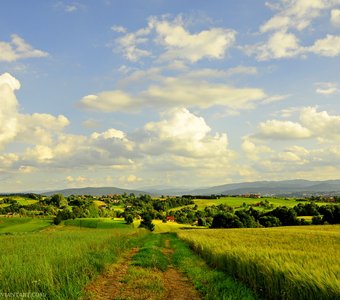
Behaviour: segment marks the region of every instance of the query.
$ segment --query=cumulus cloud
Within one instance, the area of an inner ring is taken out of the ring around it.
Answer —
[[[5,73],[6,74],[0,75],[0,149],[2,148],[15,137],[18,131],[18,113],[17,111],[18,107],[18,103],[14,93],[15,90],[20,88],[20,84],[18,80],[17,80],[9,74]]]
[[[328,34],[323,38],[316,40],[310,45],[302,45],[299,36],[304,37],[301,33],[311,27],[314,20],[321,17],[325,12],[330,10],[340,4],[339,0],[315,0],[311,1],[301,0],[282,0],[273,8],[278,12],[260,27],[260,34],[267,37],[266,41],[252,45],[243,46],[244,51],[249,55],[255,55],[256,59],[260,61],[264,61],[274,59],[283,59],[299,57],[304,57],[310,53],[322,56],[334,57],[340,54],[340,45],[339,36]],[[338,15],[338,10],[334,9],[331,12],[331,22],[336,26]]]
[[[184,108],[176,108],[163,115],[164,120],[157,122],[153,122],[146,124],[144,128],[148,137],[145,142],[141,145],[143,151],[150,153],[159,155],[166,152],[182,156],[193,157],[200,157],[228,155],[228,140],[226,134],[220,134],[210,135],[211,128],[206,123],[204,119],[193,114]]]
[[[311,132],[306,128],[301,125],[301,124],[289,121],[270,120],[265,122],[260,123],[259,128],[259,132],[258,136],[262,138],[279,139],[302,139],[311,137]]]
[[[321,141],[329,141],[340,140],[340,115],[331,115],[326,111],[318,112],[316,107],[304,107],[298,110],[300,113],[298,122],[275,120],[268,120],[259,124],[258,131],[253,137],[263,139],[283,140],[294,139],[300,139],[315,138]]]
[[[294,34],[283,31],[278,31],[272,34],[266,43],[260,43],[255,45],[247,46],[245,48],[246,53],[250,55],[251,54],[255,54],[257,59],[260,61],[266,61],[264,60],[274,59],[289,58],[294,57],[303,53],[303,48],[299,45],[299,40]]]
[[[340,54],[340,36],[336,36],[328,34],[325,38],[317,40],[312,46],[308,48],[308,51],[312,52],[318,55],[330,57],[332,57],[336,56]]]
[[[281,0],[275,9],[279,11],[271,18],[260,27],[260,31],[263,33],[270,31],[293,29],[301,31],[307,28],[315,18],[319,17],[324,10],[332,8],[340,3],[338,0]]]
[[[224,57],[226,50],[234,44],[236,36],[236,32],[234,30],[221,28],[212,28],[208,30],[204,30],[197,33],[191,33],[186,29],[183,21],[180,17],[172,21],[166,20],[159,20],[156,18],[151,18],[149,22],[149,26],[155,29],[159,43],[165,47],[166,52],[161,55],[161,60],[183,59],[194,63],[204,58],[217,59],[225,58]]]
[[[338,9],[333,9],[331,12],[331,22],[335,27],[339,27],[340,25],[340,10]]]
[[[61,115],[57,117],[49,114],[40,114],[36,113],[31,115],[19,113],[19,105],[14,92],[20,88],[20,82],[8,73],[0,75],[0,148],[2,148],[14,140],[31,144],[39,143],[47,144],[51,144],[54,136],[63,130],[67,126],[69,125],[69,121],[65,116]]]
[[[235,43],[236,33],[234,30],[216,27],[194,33],[189,32],[182,18],[178,17],[171,19],[167,17],[159,18],[155,17],[151,17],[148,22],[147,26],[131,33],[127,33],[125,28],[120,26],[113,26],[112,30],[119,33],[124,33],[124,35],[116,40],[117,46],[126,58],[131,61],[137,61],[143,57],[151,56],[151,50],[146,49],[148,43],[152,44],[154,49],[156,45],[161,46],[162,50],[160,57],[161,61],[183,60],[189,62],[194,63],[205,58],[212,59],[220,59],[224,58],[226,51]],[[144,49],[140,47],[144,45]]]
[[[11,35],[11,41],[9,42],[0,41],[0,61],[11,62],[13,62],[21,59],[30,58],[41,57],[45,57],[49,54],[48,53],[41,50],[35,49],[22,38],[18,35],[15,34]]]
[[[302,124],[310,130],[316,136],[322,138],[335,138],[340,139],[340,115],[331,115],[326,111],[318,112],[315,107],[307,107],[302,109],[300,116],[301,125]]]

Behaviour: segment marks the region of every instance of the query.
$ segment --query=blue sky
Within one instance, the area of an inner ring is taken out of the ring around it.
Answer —
[[[233,182],[263,180],[278,180],[298,178],[320,180],[340,178],[340,0],[214,1],[171,1],[159,0],[121,1],[109,0],[87,1],[5,1],[1,2],[0,19],[0,191],[5,192],[88,186],[117,186],[135,188],[154,186],[200,187]]]

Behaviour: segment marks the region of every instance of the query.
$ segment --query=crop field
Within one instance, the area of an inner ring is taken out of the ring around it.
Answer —
[[[58,229],[54,227],[46,231],[21,235],[0,235],[0,289],[1,293],[11,293],[15,291],[22,293],[41,293],[43,299],[79,299],[82,295],[84,286],[99,273],[103,270],[105,266],[115,261],[122,253],[136,244],[144,235],[144,231],[128,228],[127,230],[91,229],[64,226]]]
[[[267,299],[313,299],[317,300],[328,299],[340,299],[340,226],[324,225],[325,226],[284,227],[260,229],[216,229],[188,230],[178,232],[179,238],[187,242],[194,251],[202,256],[209,264],[222,270],[247,284],[260,295]]]
[[[47,227],[51,225],[52,220],[47,218],[23,218],[17,217],[11,218],[7,218],[3,217],[5,218],[0,218],[0,234],[9,233],[18,233],[33,232],[38,231]]]

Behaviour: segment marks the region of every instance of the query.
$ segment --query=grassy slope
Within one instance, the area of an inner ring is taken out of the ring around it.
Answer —
[[[240,208],[244,202],[248,205],[257,203],[263,201],[268,200],[272,205],[273,203],[274,208],[280,206],[293,207],[299,204],[296,200],[291,198],[287,199],[281,198],[266,198],[266,197],[258,199],[238,197],[225,197],[218,199],[197,199],[192,201],[197,205],[199,210],[203,210],[207,206],[225,204],[235,208]],[[190,205],[188,206],[183,206],[171,209],[175,211],[185,207],[194,207],[194,205]],[[316,204],[320,205],[324,205],[329,203],[321,202]],[[260,207],[256,209],[261,209]]]
[[[47,227],[51,225],[51,219],[43,218],[23,218],[15,217],[13,218],[0,218],[0,233],[18,233],[33,232],[38,231]]]
[[[329,226],[288,227],[257,229],[244,229],[194,230],[178,232],[178,236],[185,241],[211,264],[242,280],[265,298],[276,299],[340,299],[340,226]]]

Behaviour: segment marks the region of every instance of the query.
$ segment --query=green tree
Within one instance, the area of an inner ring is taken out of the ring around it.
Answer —
[[[147,213],[142,216],[142,220],[140,226],[138,227],[143,228],[145,228],[151,231],[154,231],[155,226],[152,222],[152,220],[151,216]]]

